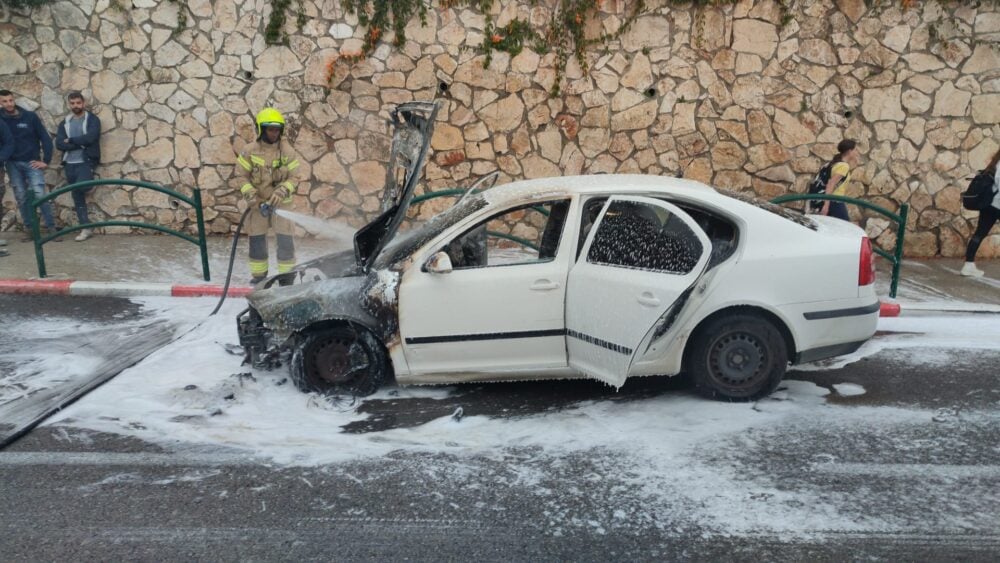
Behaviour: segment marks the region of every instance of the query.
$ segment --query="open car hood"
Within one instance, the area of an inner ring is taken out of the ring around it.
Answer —
[[[384,247],[395,235],[406,214],[427,155],[439,106],[439,102],[408,102],[400,105],[390,112],[393,138],[385,185],[383,193],[381,214],[354,235],[354,249],[357,265],[366,272]]]

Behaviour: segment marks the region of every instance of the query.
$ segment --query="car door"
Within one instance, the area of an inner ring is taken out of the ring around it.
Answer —
[[[587,375],[618,387],[623,384],[638,347],[657,321],[686,290],[694,285],[706,268],[711,252],[711,242],[692,218],[672,204],[654,198],[617,196],[609,199],[588,236],[581,254],[568,275],[566,313],[568,364]]]
[[[484,372],[567,367],[564,312],[566,279],[570,261],[570,244],[564,242],[570,199],[513,208],[492,216],[465,230],[433,250],[447,253],[451,271],[434,273],[422,264],[414,264],[404,275],[400,286],[399,315],[404,354],[411,373]]]

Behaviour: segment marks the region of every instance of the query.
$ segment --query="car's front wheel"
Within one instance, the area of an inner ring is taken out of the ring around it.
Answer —
[[[388,377],[389,363],[383,348],[375,336],[365,329],[344,325],[309,330],[296,337],[290,367],[291,378],[297,388],[305,392],[319,392],[325,394],[348,394],[364,396],[374,393]]]
[[[784,339],[773,323],[758,315],[741,313],[713,319],[699,329],[694,337],[689,366],[696,390],[709,398],[734,401],[750,401],[766,396],[775,389],[783,377],[788,363],[787,347]]]

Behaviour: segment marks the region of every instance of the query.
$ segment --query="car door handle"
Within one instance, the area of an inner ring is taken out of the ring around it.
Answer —
[[[530,287],[531,290],[538,291],[547,291],[557,289],[561,286],[557,283],[546,279],[541,279],[535,281]]]
[[[648,292],[644,292],[637,297],[637,301],[642,305],[650,307],[654,307],[660,305],[660,300],[653,295],[652,293]]]

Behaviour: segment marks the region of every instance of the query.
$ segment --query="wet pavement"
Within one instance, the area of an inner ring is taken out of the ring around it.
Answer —
[[[880,354],[865,363],[827,373],[797,373],[790,376],[824,385],[859,380],[870,393],[836,400],[857,405],[949,405],[955,412],[947,416],[898,422],[835,420],[820,415],[791,425],[758,428],[719,440],[706,441],[687,461],[743,484],[745,492],[737,498],[691,498],[680,491],[698,484],[666,475],[654,479],[630,456],[602,449],[555,456],[536,447],[512,448],[488,455],[470,456],[455,452],[419,453],[401,451],[376,459],[306,468],[274,466],[235,450],[186,445],[156,446],[139,440],[64,426],[40,428],[0,455],[0,549],[11,559],[63,558],[70,553],[90,559],[381,559],[572,560],[782,561],[868,559],[992,561],[1000,544],[995,525],[998,514],[994,492],[1000,484],[996,400],[983,402],[973,389],[998,390],[997,381],[964,380],[969,373],[959,373],[954,385],[938,385],[954,366],[907,369],[907,386],[884,374],[902,371],[891,354]],[[410,426],[458,409],[500,419],[535,417],[585,401],[641,402],[648,394],[688,394],[661,379],[647,379],[616,394],[586,381],[482,385],[458,390],[446,402],[404,398],[363,405],[382,428]],[[707,516],[726,506],[752,521],[779,507],[777,522],[761,521],[754,532],[731,533]],[[807,532],[779,533],[783,510],[801,510],[815,520]],[[982,366],[997,363],[1000,353],[980,357]],[[844,518],[855,521],[854,529],[842,527]]]
[[[124,300],[98,297],[84,300],[71,300],[42,296],[20,296],[0,295],[0,324],[4,329],[0,334],[0,448],[4,447],[56,412],[148,355],[167,345],[173,337],[173,327],[162,319],[146,323],[139,322],[143,316],[135,304]]]
[[[576,407],[586,402],[597,401],[622,402],[644,399],[670,392],[686,392],[693,395],[691,386],[685,377],[649,377],[629,380],[619,391],[602,383],[586,379],[507,383],[466,384],[450,387],[453,391],[445,398],[366,399],[358,405],[358,412],[368,415],[365,420],[350,423],[342,427],[343,432],[358,434],[416,427],[446,416],[459,420],[466,416],[486,416],[499,419],[523,417],[555,412]],[[352,398],[343,398],[349,405]]]
[[[699,405],[709,412],[716,404],[696,398],[684,378],[642,378],[629,381],[619,392],[586,379],[450,386],[445,393],[408,395],[401,388],[364,401],[346,397],[338,406],[364,415],[328,431],[375,442],[391,431],[427,428],[443,419],[489,425],[501,434],[507,423],[533,421],[542,434],[557,416],[595,417],[592,405],[608,406],[606,417],[663,404],[663,418],[685,413],[663,438],[664,453],[647,452],[648,445],[622,434],[620,447],[558,452],[534,445],[510,446],[473,454],[457,443],[426,452],[400,447],[378,457],[305,467],[280,465],[247,450],[164,438],[156,443],[74,427],[72,420],[38,428],[0,454],[0,553],[11,559],[337,559],[618,560],[934,560],[993,561],[1000,547],[996,493],[1000,484],[1000,378],[997,374],[1000,350],[887,349],[836,370],[791,371],[775,395],[752,406],[768,417],[795,405],[795,388],[810,387],[829,393],[812,409],[792,410],[774,423],[714,434],[701,427],[720,423],[714,417],[699,417]],[[42,315],[78,323],[118,326],[145,320],[145,312],[129,300],[106,298],[0,296],[0,347],[12,345],[10,328]],[[245,392],[267,394],[285,378],[257,375]],[[668,446],[687,433],[704,435],[688,450],[673,452]],[[863,394],[851,394],[845,384],[863,387]]]
[[[85,324],[119,322],[133,320],[140,317],[140,307],[131,301],[115,298],[98,297],[75,300],[45,296],[22,296],[0,295],[0,358],[0,388],[3,384],[4,375],[13,373],[18,361],[15,353],[27,347],[39,349],[48,346],[54,346],[60,343],[48,343],[37,335],[17,328],[27,322],[37,318],[64,319],[68,323],[78,323]]]

